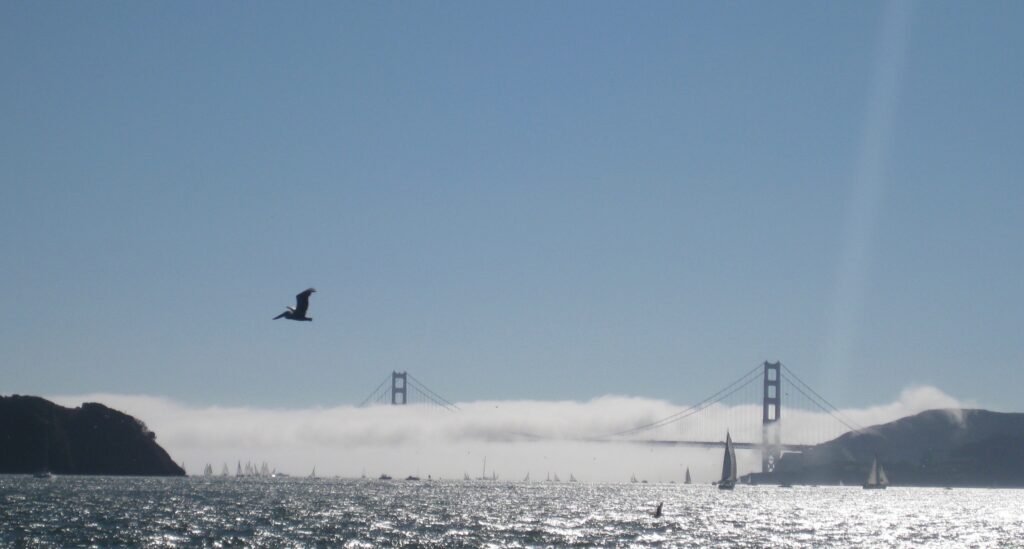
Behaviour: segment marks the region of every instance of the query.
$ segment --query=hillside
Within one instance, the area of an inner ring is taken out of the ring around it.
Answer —
[[[1003,413],[973,409],[947,409],[927,411],[884,424],[849,433],[800,453],[785,453],[774,475],[751,475],[754,482],[784,482],[808,484],[862,483],[875,455],[886,469],[893,485],[950,486],[1024,486],[1024,413]]]
[[[142,422],[130,416],[97,403],[86,403],[76,409],[65,408],[39,397],[13,395],[9,397],[0,397],[0,474],[25,474],[46,470],[58,474],[141,475],[179,476],[186,474],[155,441],[157,435],[147,429]]]

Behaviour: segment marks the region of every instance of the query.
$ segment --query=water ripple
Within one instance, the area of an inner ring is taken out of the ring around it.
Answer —
[[[846,547],[948,546],[1001,547],[1024,546],[1024,490],[889,488],[885,492],[833,487],[786,489],[740,486],[733,492],[721,492],[710,486],[459,482],[393,482],[291,479],[271,480],[62,477],[47,481],[28,477],[0,476],[0,545],[40,547],[69,546],[235,547],[242,546],[441,547],[590,547],[594,546],[677,547]],[[656,520],[650,513],[658,501],[664,502],[664,516]]]

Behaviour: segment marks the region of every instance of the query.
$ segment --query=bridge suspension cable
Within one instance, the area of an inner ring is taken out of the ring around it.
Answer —
[[[760,378],[761,365],[757,365],[739,378],[711,396],[681,411],[656,421],[613,433],[607,436],[621,436],[634,434],[658,428],[681,420],[699,412],[712,405],[721,401],[747,386]]]
[[[362,402],[357,406],[361,408],[365,406],[372,401],[376,402],[380,401],[384,392],[382,390],[387,383],[391,380],[391,376],[387,376]]]
[[[426,386],[416,378],[410,374],[407,374],[410,384],[409,386],[415,391],[420,392],[423,397],[435,404],[450,411],[456,411],[460,410],[458,406],[437,394]]]
[[[864,429],[855,422],[844,417],[837,407],[832,404],[799,378],[794,372],[783,364],[782,366],[784,375],[793,387],[813,404],[823,411],[831,416],[837,421],[852,431],[859,431]]]

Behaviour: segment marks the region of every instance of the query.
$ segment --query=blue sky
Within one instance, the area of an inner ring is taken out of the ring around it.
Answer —
[[[0,249],[4,258],[0,276],[0,394],[159,394],[192,403],[289,407],[358,403],[392,370],[407,370],[449,399],[578,399],[621,393],[688,403],[703,398],[765,359],[779,359],[840,407],[890,402],[907,386],[929,385],[984,406],[1017,411],[1024,378],[1024,245],[1021,130],[1024,126],[1021,3],[483,3],[55,3],[6,2],[0,5]],[[269,320],[307,286],[316,286],[308,324]]]

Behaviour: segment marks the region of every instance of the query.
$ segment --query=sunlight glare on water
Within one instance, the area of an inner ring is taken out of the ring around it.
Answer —
[[[63,477],[48,480],[0,475],[0,544],[7,546],[142,545],[163,547],[321,545],[353,547],[419,547],[646,546],[770,546],[774,547],[835,546],[969,546],[994,547],[1021,546],[1024,538],[1024,490],[897,488],[868,492],[856,487],[792,488],[738,486],[734,492],[722,492],[709,485],[461,482],[448,481],[392,482],[319,479],[250,480]],[[664,502],[664,516],[655,520],[651,513],[658,501]]]

